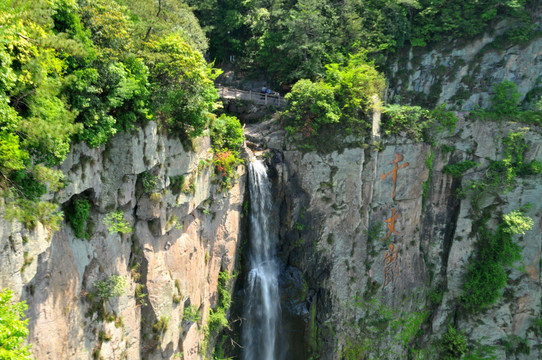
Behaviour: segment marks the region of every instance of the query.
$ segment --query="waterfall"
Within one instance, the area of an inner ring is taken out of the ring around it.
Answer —
[[[278,283],[279,268],[275,253],[275,249],[277,241],[277,228],[271,223],[273,206],[271,199],[271,186],[267,176],[265,165],[260,161],[253,161],[249,167],[249,185],[251,202],[248,263],[249,270],[246,291],[242,336],[243,360],[276,360],[276,341],[279,328],[280,309]]]

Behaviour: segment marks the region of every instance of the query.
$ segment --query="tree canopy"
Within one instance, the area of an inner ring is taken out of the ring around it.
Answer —
[[[221,0],[188,0],[190,5],[195,6],[195,12],[210,39],[209,56],[219,62],[228,60],[230,55],[235,55],[243,71],[249,68],[257,72],[264,72],[278,84],[293,84],[301,78],[314,80],[325,73],[325,64],[333,62],[341,63],[348,55],[365,51],[381,65],[388,54],[407,45],[424,46],[441,41],[448,37],[463,38],[479,35],[490,25],[506,16],[518,19],[519,33],[527,31],[534,26],[530,16],[530,6],[537,3],[533,0],[362,0],[255,0],[243,1]]]
[[[184,1],[122,0],[115,1],[99,0],[5,0],[0,6],[0,90],[0,188],[7,203],[7,218],[17,218],[32,227],[38,221],[44,222],[54,228],[61,216],[54,204],[41,202],[41,197],[47,190],[58,187],[63,176],[51,168],[64,160],[73,141],[83,141],[94,147],[105,143],[114,134],[154,119],[171,132],[184,136],[200,136],[219,97],[212,81],[218,73],[205,60],[201,51],[207,50],[207,41],[191,8]]]

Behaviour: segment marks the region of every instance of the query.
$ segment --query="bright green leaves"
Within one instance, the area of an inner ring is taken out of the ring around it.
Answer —
[[[150,72],[150,80],[152,84],[152,93],[151,97],[154,109],[159,114],[159,120],[165,123],[171,131],[179,131],[192,137],[201,135],[206,126],[209,119],[209,115],[214,109],[216,100],[218,100],[218,93],[214,85],[213,80],[219,73],[208,64],[200,53],[193,49],[180,35],[170,35],[154,43],[149,43],[147,48]]]
[[[491,111],[495,113],[499,116],[512,116],[517,115],[520,111],[520,100],[522,95],[517,89],[517,87],[514,82],[507,80],[502,82],[495,85],[493,89],[494,93],[491,99]]]
[[[439,347],[442,353],[441,354],[443,360],[449,360],[460,359],[468,352],[467,340],[464,334],[451,325],[448,325],[448,330],[442,337],[439,342]]]
[[[133,227],[129,223],[129,222],[124,219],[124,214],[122,210],[116,210],[118,211],[113,211],[107,214],[103,220],[103,223],[108,229],[111,235],[115,234],[119,232],[123,234],[129,233],[133,231]]]
[[[382,127],[384,134],[388,135],[404,133],[410,138],[418,142],[423,140],[424,130],[428,128],[432,120],[431,112],[418,106],[412,106],[395,104],[391,104],[384,107]]]
[[[155,40],[172,33],[179,34],[189,42],[191,46],[202,53],[206,52],[208,45],[205,35],[193,12],[193,8],[188,6],[184,1],[170,0],[152,1],[154,0],[117,0],[117,2],[128,7],[130,19],[131,17],[133,31],[129,36],[141,39],[145,41]],[[218,15],[223,17],[223,11]],[[202,22],[202,27],[207,24]],[[198,1],[198,5],[202,2]]]
[[[239,121],[236,117],[223,114],[221,116],[213,120],[210,126],[211,134],[211,139],[214,149],[228,149],[238,151],[243,144],[244,140],[243,129]]]
[[[420,11],[414,14],[413,21],[413,36],[410,42],[415,46],[425,46],[428,42],[439,41],[446,35],[452,34],[456,37],[470,37],[478,35],[485,31],[488,24],[500,15],[514,15],[521,16],[524,10],[525,0],[511,0],[507,1],[493,0],[466,1],[462,0],[419,0],[421,6]]]
[[[534,221],[529,217],[525,215],[519,210],[515,210],[510,213],[503,216],[503,223],[502,227],[504,232],[512,234],[519,234],[524,235],[526,231],[531,230],[534,225]]]
[[[521,247],[511,238],[515,234],[522,234],[533,227],[533,220],[529,217],[522,214],[518,209],[504,216],[500,223],[496,232],[491,232],[487,225],[487,218],[480,220],[478,232],[479,236],[477,245],[478,249],[476,256],[470,263],[464,285],[464,293],[461,299],[463,306],[468,310],[474,312],[482,310],[495,303],[502,295],[502,289],[506,286],[508,278],[506,267],[521,259]]]
[[[84,124],[84,130],[78,135],[79,139],[85,141],[92,147],[105,143],[108,139],[119,131],[132,128],[136,122],[145,122],[151,117],[147,104],[149,94],[148,69],[141,59],[130,57],[122,62],[113,62],[97,64],[97,68],[87,68],[75,71],[69,79],[71,102],[80,109],[78,120]]]
[[[19,137],[12,133],[5,131],[0,131],[0,172],[8,176],[13,170],[20,170],[24,168],[24,161],[28,159],[29,157],[28,153],[21,149],[19,142]]]
[[[39,164],[50,166],[60,164],[69,152],[71,140],[85,141],[92,147],[104,144],[119,131],[130,129],[151,119],[157,114],[157,118],[172,131],[178,131],[190,136],[200,135],[205,128],[218,96],[212,80],[218,75],[205,61],[202,55],[179,35],[171,35],[172,31],[185,33],[192,40],[192,32],[200,30],[189,7],[170,1],[162,1],[157,5],[166,16],[159,17],[155,11],[146,11],[156,5],[150,0],[125,0],[127,8],[114,1],[98,0],[24,0],[3,4],[0,8],[0,76],[0,172],[0,185],[8,202],[6,216],[19,219],[31,227],[43,219],[55,228],[61,216],[56,205],[40,201],[49,184],[40,180]],[[133,31],[153,26],[152,36],[136,37]],[[147,5],[146,10],[137,7],[143,3]]]
[[[330,42],[330,32],[331,24],[330,20],[326,15],[326,3],[319,0],[299,0],[289,12],[288,16],[284,17],[281,21],[286,30],[282,42],[279,46],[283,57],[288,60],[287,67],[288,76],[284,80],[290,83],[298,79],[313,79],[318,76],[322,76],[324,71],[323,63],[325,60],[326,48],[326,44]],[[276,57],[272,56],[269,60],[273,62],[277,61]]]
[[[127,279],[119,275],[113,275],[104,280],[99,280],[94,283],[94,293],[97,297],[103,301],[113,297],[117,297],[122,295],[125,293],[127,285]]]
[[[12,302],[13,292],[8,289],[3,289],[0,293],[0,360],[7,360],[16,359],[18,360],[31,359],[30,349],[30,345],[24,346],[23,343],[28,335],[28,327],[27,329],[28,320],[22,320],[25,316],[23,311],[27,310],[27,306],[25,302]]]
[[[79,129],[74,123],[75,114],[71,112],[61,93],[63,81],[63,73],[66,67],[63,61],[53,49],[46,44],[54,34],[47,33],[47,27],[42,27],[33,19],[40,15],[31,11],[21,12],[20,18],[16,11],[0,13],[0,19],[9,19],[7,28],[0,32],[0,51],[2,88],[0,92],[2,112],[7,113],[10,130],[15,131],[20,138],[19,143],[39,161],[55,164],[63,160],[69,149],[69,140]],[[6,111],[7,98],[12,110]]]
[[[244,141],[243,129],[239,121],[236,117],[223,114],[218,118],[212,120],[210,127],[210,133],[213,150],[214,152],[213,163],[215,167],[215,173],[219,178],[219,191],[227,190],[231,187],[235,174],[235,170],[242,161],[239,156],[241,147]]]
[[[57,85],[53,83],[36,89],[34,94],[29,96],[28,103],[28,115],[20,121],[18,129],[25,134],[23,144],[33,152],[37,156],[37,160],[50,164],[57,164],[64,160],[70,148],[70,137],[82,128],[74,124],[75,114],[68,109],[66,104],[61,99],[54,89],[58,90]]]
[[[81,13],[82,22],[90,32],[90,36],[99,53],[105,58],[122,56],[122,54],[131,51],[134,45],[132,33],[132,24],[127,14],[127,9],[119,5],[116,1],[102,0],[82,0]]]
[[[326,81],[333,86],[336,98],[342,113],[343,122],[353,131],[360,130],[364,131],[370,128],[368,121],[369,112],[378,104],[374,104],[372,99],[376,94],[379,98],[385,89],[386,83],[385,78],[376,69],[373,63],[367,62],[366,58],[364,54],[358,54],[354,55],[350,55],[346,64],[332,64],[326,65]]]
[[[314,82],[303,79],[296,83],[289,94],[285,97],[288,102],[288,108],[285,115],[290,132],[300,131],[305,138],[315,135],[323,125],[340,123],[339,128],[348,133],[364,133],[370,128],[370,124],[367,120],[370,111],[374,105],[372,99],[373,95],[381,95],[385,85],[385,79],[374,67],[372,63],[367,63],[362,54],[349,57],[349,61],[346,65],[336,64],[327,64],[326,79]]]
[[[304,137],[309,137],[316,134],[319,128],[325,124],[338,123],[341,116],[341,112],[338,104],[335,98],[334,90],[332,86],[322,81],[314,82],[304,79],[298,81],[293,87],[290,93],[287,94],[285,98],[288,103],[288,109],[285,113],[286,118],[291,131],[300,131]]]

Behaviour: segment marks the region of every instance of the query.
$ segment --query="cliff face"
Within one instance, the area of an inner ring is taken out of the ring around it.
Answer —
[[[391,62],[389,77],[390,81],[388,100],[393,103],[407,103],[432,105],[445,103],[462,110],[471,110],[479,107],[486,108],[490,105],[489,100],[494,85],[506,80],[514,81],[525,103],[529,107],[542,93],[542,89],[540,84],[542,71],[542,39],[540,35],[540,25],[537,27],[538,35],[530,35],[520,36],[523,23],[507,20],[499,23],[485,34],[471,41],[457,40],[433,45],[432,49],[422,48],[408,48],[399,52]],[[532,14],[533,23],[540,24],[542,14],[542,4],[533,3]]]
[[[19,224],[1,220],[0,286],[11,288],[29,303],[29,338],[36,359],[88,359],[92,356],[108,359],[166,359],[183,352],[185,359],[200,359],[201,345],[204,335],[202,329],[207,320],[209,309],[216,305],[218,276],[220,271],[232,272],[236,263],[245,180],[244,169],[239,167],[238,180],[228,193],[218,193],[212,173],[209,137],[203,137],[193,144],[194,151],[185,151],[180,141],[160,134],[154,122],[144,128],[116,136],[104,147],[90,149],[83,144],[76,145],[62,166],[68,184],[55,198],[68,213],[75,196],[84,196],[91,204],[87,227],[90,239],[78,239],[69,223],[64,223],[59,231],[52,233],[40,225],[34,230],[26,230]],[[99,281],[107,282],[114,275],[120,276],[127,283],[122,295],[107,297],[102,307],[96,288]],[[130,233],[110,232],[103,220],[114,210],[119,210],[133,229]],[[202,316],[199,321],[182,313]]]
[[[539,359],[541,342],[536,324],[541,315],[542,290],[540,276],[542,210],[540,175],[518,177],[508,191],[503,185],[493,191],[471,188],[486,180],[491,161],[504,159],[507,147],[503,143],[510,134],[524,133],[522,143],[529,145],[523,161],[542,160],[542,138],[539,129],[527,129],[518,124],[505,124],[474,122],[461,119],[453,133],[442,132],[435,137],[433,144],[415,143],[400,137],[385,139],[382,150],[367,146],[346,145],[342,151],[323,155],[312,152],[305,153],[292,149],[292,144],[282,141],[282,132],[269,123],[249,128],[248,139],[269,145],[271,154],[269,164],[274,171],[281,219],[281,253],[285,263],[283,291],[291,297],[282,304],[288,318],[305,337],[305,348],[296,350],[306,358],[319,354],[321,359],[339,359],[358,350],[357,359],[369,353],[382,358],[406,358],[408,347],[413,355],[417,348],[426,350],[430,358],[436,358],[437,345],[450,325],[464,334],[472,351],[488,346],[499,359]],[[462,299],[466,273],[476,257],[480,242],[480,214],[485,214],[490,228],[496,230],[500,215],[528,205],[532,205],[525,213],[535,221],[532,230],[514,238],[521,248],[522,260],[506,268],[509,280],[499,301],[484,311],[468,313]],[[478,164],[458,178],[442,171],[444,166],[472,160]],[[406,321],[400,324],[390,322],[390,313]]]

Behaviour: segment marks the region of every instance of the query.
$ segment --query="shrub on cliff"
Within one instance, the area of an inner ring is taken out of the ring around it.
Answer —
[[[368,116],[375,105],[372,99],[374,95],[381,95],[385,86],[385,79],[376,69],[372,63],[367,61],[365,55],[361,54],[351,55],[344,64],[334,63],[326,65],[325,78],[314,82],[306,79],[300,80],[294,85],[290,93],[284,96],[288,103],[288,107],[284,114],[285,127],[291,134],[300,133],[305,139],[318,134],[319,130],[325,125],[347,134],[366,134],[371,127],[371,121],[368,121]]]
[[[518,92],[517,87],[514,82],[508,80],[504,80],[503,82],[496,84],[493,88],[494,93],[490,100],[491,100],[491,106],[490,110],[499,116],[514,116],[518,114],[520,110],[519,104],[520,104],[521,93]]]
[[[234,116],[230,116],[223,114],[218,118],[213,119],[210,125],[210,134],[212,146],[214,152],[213,163],[215,167],[215,175],[219,177],[219,191],[227,190],[231,187],[235,174],[236,167],[244,161],[240,157],[240,149],[244,141],[244,137],[243,128],[238,119]]]
[[[322,81],[313,82],[309,80],[304,79],[299,81],[293,86],[292,91],[285,96],[289,108],[284,112],[284,117],[286,121],[286,128],[291,134],[300,132],[305,139],[316,134],[322,125],[339,123],[341,114],[338,103],[336,101],[334,91],[332,86]]]
[[[0,360],[4,360],[19,359],[17,360],[31,359],[30,345],[23,346],[23,344],[28,334],[28,327],[27,329],[28,320],[21,320],[25,317],[24,312],[27,308],[26,302],[12,302],[13,292],[8,289],[3,289],[0,293]]]
[[[506,271],[506,267],[521,259],[521,248],[513,239],[513,235],[522,234],[533,227],[533,220],[517,209],[509,214],[505,214],[495,233],[491,231],[487,225],[488,218],[481,219],[479,224],[477,252],[468,269],[464,286],[464,293],[461,299],[463,306],[468,310],[474,312],[483,310],[496,302],[502,295],[502,289],[506,286],[508,278]]]

